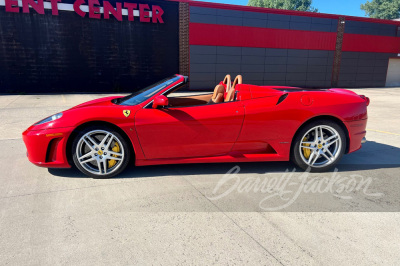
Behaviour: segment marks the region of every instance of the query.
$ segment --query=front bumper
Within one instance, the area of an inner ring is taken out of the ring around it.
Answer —
[[[29,129],[22,133],[23,140],[27,149],[27,156],[30,162],[36,165],[41,167],[56,168],[70,168],[71,166],[68,162],[66,153],[67,145],[67,141],[72,132],[74,128],[70,127],[65,128],[50,129],[40,130],[33,130]]]

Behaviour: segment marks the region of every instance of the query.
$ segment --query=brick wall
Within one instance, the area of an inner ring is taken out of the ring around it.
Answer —
[[[385,83],[389,57],[396,57],[400,50],[400,36],[398,32],[398,26],[389,21],[360,21],[356,18],[339,16],[263,9],[191,2],[190,13],[190,88],[194,90],[208,90],[223,79],[226,74],[235,75],[239,74],[243,75],[244,83],[260,85],[281,85],[307,87],[329,87],[333,86],[350,87],[384,87]],[[343,23],[339,25],[339,18]]]
[[[217,46],[200,46],[192,45],[190,48],[190,57],[191,65],[190,69],[191,89],[206,89],[213,88],[216,84],[222,80],[227,73],[234,77],[239,74],[243,75],[244,83],[257,85],[270,84],[277,85],[306,86],[310,87],[321,86],[329,87],[331,83],[333,60],[334,51],[308,50],[286,49],[264,48],[235,47]]]
[[[74,12],[60,11],[58,16],[52,16],[50,10],[45,10],[45,15],[36,14],[31,8],[30,14],[5,12],[4,6],[0,6],[0,93],[17,92],[35,93],[40,92],[127,92],[134,91],[180,71],[190,76],[190,90],[210,90],[228,73],[232,75],[242,74],[246,83],[314,87],[328,87],[337,85],[343,87],[377,87],[385,85],[388,60],[400,53],[399,27],[391,22],[380,23],[372,20],[363,21],[350,17],[341,17],[345,22],[341,27],[341,39],[337,37],[339,16],[288,11],[270,11],[263,9],[195,2],[128,0],[136,3],[157,4],[164,9],[163,23],[141,23],[137,17],[132,23],[124,16],[121,22],[112,17],[108,20],[83,18]],[[63,2],[72,4],[75,0],[63,0]],[[115,5],[116,0],[110,0],[111,4]],[[338,46],[338,39],[344,44]]]
[[[342,57],[340,69],[339,80],[338,86],[343,87],[383,87],[385,86],[388,67],[388,62],[390,57],[396,57],[398,54],[386,53],[355,52],[343,52]]]
[[[82,18],[74,12],[66,11],[60,11],[59,16],[52,16],[50,10],[46,10],[46,15],[37,14],[31,10],[30,14],[18,13],[6,13],[4,6],[0,7],[0,93],[19,92],[33,93],[42,92],[111,92],[115,91],[128,92],[134,91],[173,74],[179,73],[178,14],[178,2],[151,2],[145,1],[150,5],[154,3],[161,6],[165,12],[163,16],[165,24],[141,23],[137,18],[131,23],[125,15],[122,22],[112,17],[108,20],[100,19]]]

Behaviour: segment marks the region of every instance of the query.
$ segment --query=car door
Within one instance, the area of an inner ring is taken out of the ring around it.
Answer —
[[[229,153],[238,137],[243,123],[244,115],[244,108],[241,102],[228,102],[219,104],[171,108],[154,109],[150,107],[139,110],[135,116],[135,126],[142,149],[146,159],[177,158],[186,158],[216,156]]]

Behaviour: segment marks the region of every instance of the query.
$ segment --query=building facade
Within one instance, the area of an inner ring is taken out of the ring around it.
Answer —
[[[189,90],[211,90],[226,74],[243,75],[244,83],[260,85],[282,85],[318,88],[323,87],[371,87],[400,86],[400,22],[315,13],[279,10],[191,1],[144,1],[56,0],[47,1],[39,0],[0,0],[0,93],[23,92],[27,93],[46,92],[62,93],[75,92],[128,92],[137,90],[167,76],[177,73],[188,75],[190,79]]]

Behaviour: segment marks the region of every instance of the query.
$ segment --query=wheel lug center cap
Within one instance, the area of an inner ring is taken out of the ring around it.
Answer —
[[[102,149],[101,151],[100,149],[98,152],[99,155],[102,155],[103,153]]]
[[[318,149],[322,149],[323,145],[322,144],[318,144]]]

